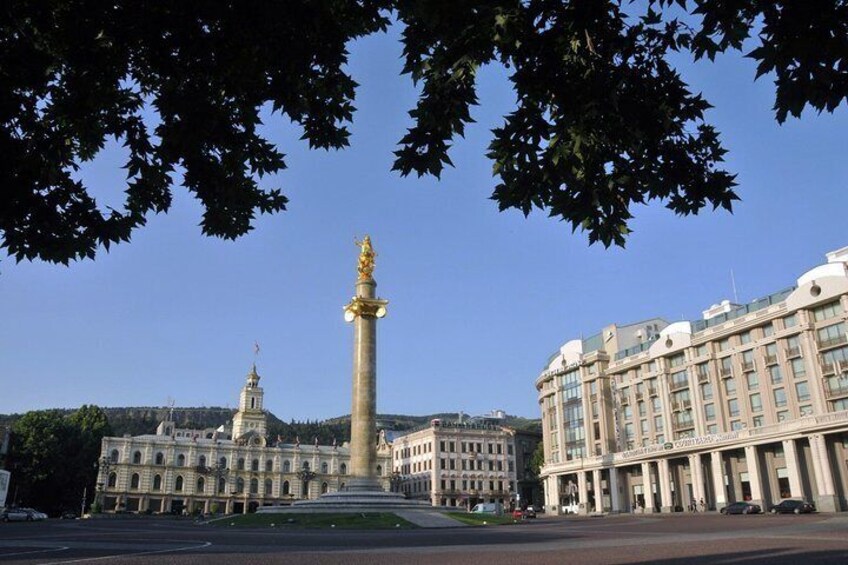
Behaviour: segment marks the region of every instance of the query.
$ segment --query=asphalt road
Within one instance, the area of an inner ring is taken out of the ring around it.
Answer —
[[[0,564],[99,563],[249,564],[256,563],[339,564],[494,564],[614,563],[699,564],[706,563],[785,564],[848,563],[848,515],[763,516],[677,515],[657,517],[628,515],[602,518],[546,517],[513,526],[395,531],[301,531],[278,528],[249,529],[212,527],[175,519],[135,518],[0,524]]]

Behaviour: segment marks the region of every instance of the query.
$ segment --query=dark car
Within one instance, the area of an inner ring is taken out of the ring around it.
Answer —
[[[523,514],[524,518],[536,518],[536,512],[533,506],[528,506],[523,512]]]
[[[78,514],[74,511],[70,510],[65,510],[67,511],[62,512],[60,516],[60,519],[66,520],[68,519],[73,520],[79,518]]]
[[[769,511],[773,514],[780,514],[791,513],[798,514],[815,512],[816,510],[814,505],[806,501],[801,500],[787,499],[772,507]]]
[[[738,514],[758,514],[762,512],[762,508],[758,505],[745,502],[735,502],[721,509],[720,512],[725,515]]]

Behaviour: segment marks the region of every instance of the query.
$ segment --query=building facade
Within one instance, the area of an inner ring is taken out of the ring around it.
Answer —
[[[266,505],[291,504],[294,500],[316,498],[325,493],[344,489],[350,467],[350,446],[271,443],[266,436],[267,426],[259,375],[253,366],[241,391],[238,411],[234,416],[232,426],[200,430],[178,428],[172,420],[160,423],[155,434],[130,437],[109,437],[103,439],[98,477],[98,502],[104,511],[161,512],[247,513]],[[377,471],[385,489],[390,487],[391,449],[381,434],[377,445],[378,461]]]
[[[516,456],[516,431],[504,426],[483,422],[456,423],[435,419],[426,426],[396,437],[392,446],[394,488],[404,493],[408,498],[427,501],[434,506],[470,509],[476,504],[499,502],[506,508],[521,504],[522,497],[532,499],[534,495],[530,481],[523,483],[524,492],[519,490]],[[539,437],[527,432],[518,432],[522,453],[534,450]],[[526,479],[522,472],[520,479]],[[534,494],[538,497],[538,487]]]
[[[814,502],[820,511],[848,510],[848,270],[848,247],[827,254],[827,262],[803,274],[794,286],[742,306],[725,301],[706,310],[700,320],[669,323],[659,318],[625,326],[611,325],[592,337],[567,342],[551,357],[535,382],[542,416],[545,463],[542,469],[547,509],[556,512],[669,512],[693,507],[719,509],[731,502],[745,500],[767,507],[785,498],[803,498]]]

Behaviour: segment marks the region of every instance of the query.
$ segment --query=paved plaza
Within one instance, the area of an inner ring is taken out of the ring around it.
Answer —
[[[624,516],[589,518],[546,517],[513,526],[395,531],[288,531],[278,528],[252,529],[220,528],[178,520],[135,518],[84,521],[0,524],[0,563],[42,564],[49,563],[151,563],[199,564],[220,563],[413,564],[584,563],[801,563],[848,563],[848,515],[779,516],[675,515],[667,516]]]

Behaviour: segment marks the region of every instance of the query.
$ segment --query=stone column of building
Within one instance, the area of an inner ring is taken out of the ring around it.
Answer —
[[[790,488],[791,497],[803,497],[804,495],[801,483],[799,463],[797,454],[795,441],[792,439],[782,441]]]
[[[601,476],[600,469],[595,469],[593,472],[593,480],[592,487],[593,485],[594,507],[595,505],[594,511],[599,513],[603,512],[603,495],[601,483]]]
[[[760,474],[760,469],[757,448],[755,445],[749,445],[744,448],[751,495],[751,503],[763,506],[762,485]]]
[[[835,512],[839,510],[838,498],[836,494],[833,474],[830,465],[829,456],[826,447],[826,442],[825,437],[821,434],[814,434],[809,437],[812,463],[817,485],[817,491],[814,502],[818,511],[823,512]]]
[[[673,511],[671,484],[671,478],[669,465],[669,461],[666,459],[659,459],[657,463],[658,463],[657,481],[660,487],[661,505],[661,512],[666,513]]]
[[[621,505],[621,499],[619,489],[619,478],[618,471],[614,466],[609,468],[609,487],[611,499],[611,512],[619,512],[622,510]]]
[[[643,511],[645,512],[654,513],[653,483],[651,476],[651,464],[648,462],[642,462],[641,465],[643,480],[643,492],[644,506]]]
[[[585,471],[577,471],[578,487],[579,507],[580,513],[588,513],[589,509],[588,504],[588,482]]]
[[[693,494],[696,504],[703,499],[705,500],[705,492],[703,472],[701,458],[700,454],[691,454],[689,457],[689,463],[693,486]]]
[[[555,475],[549,475],[545,480],[545,495],[547,508],[549,508],[557,514],[561,513],[561,508],[559,502],[559,478]]]
[[[721,451],[715,451],[710,453],[711,459],[711,467],[713,482],[713,487],[715,500],[712,503],[717,511],[722,509],[727,503],[726,487],[725,485],[723,457]]]

